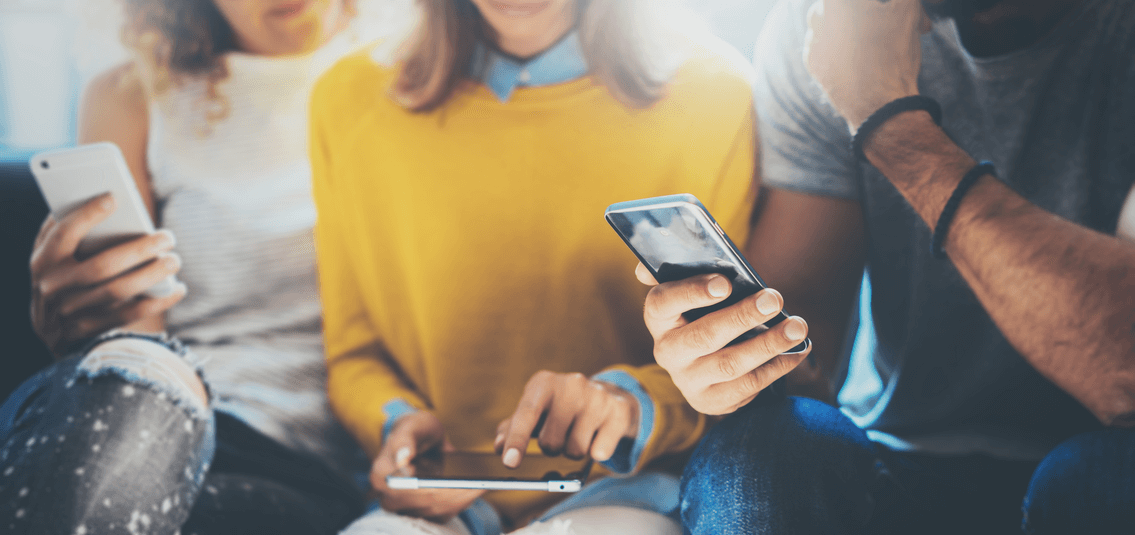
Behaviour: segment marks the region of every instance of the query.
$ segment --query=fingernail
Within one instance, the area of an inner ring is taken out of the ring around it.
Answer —
[[[708,283],[708,290],[711,296],[716,297],[726,297],[729,293],[729,283],[723,276],[713,276]]]
[[[494,442],[494,447],[499,447],[503,441],[506,435],[502,434],[498,434],[495,439]]]
[[[507,466],[515,468],[519,464],[520,460],[520,454],[519,450],[515,448],[510,448],[506,453],[503,458],[503,463]]]
[[[797,341],[803,339],[806,335],[806,325],[802,319],[797,317],[792,317],[785,321],[784,333],[787,338],[792,341]]]
[[[769,291],[763,291],[758,297],[756,303],[757,308],[760,313],[766,315],[770,315],[776,312],[779,307],[779,301],[775,295]]]
[[[171,231],[163,229],[156,232],[157,240],[154,248],[162,250],[172,249],[176,243],[176,239],[174,235]]]
[[[403,447],[396,451],[396,466],[399,468],[403,468],[408,465],[410,460],[411,454],[411,449],[408,447]]]
[[[180,257],[177,253],[169,252],[161,255],[159,257],[164,264],[169,268],[174,269],[180,267],[181,263]]]

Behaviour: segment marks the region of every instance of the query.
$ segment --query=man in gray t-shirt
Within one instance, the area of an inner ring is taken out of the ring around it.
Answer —
[[[1022,529],[1030,533],[1135,533],[1135,358],[1135,244],[1115,237],[1120,210],[1135,180],[1135,0],[926,0],[893,0],[783,0],[771,14],[758,44],[755,97],[762,147],[762,191],[747,255],[768,282],[784,294],[767,291],[713,316],[687,324],[678,314],[720,300],[714,277],[698,277],[652,289],[645,311],[659,358],[693,406],[704,412],[734,413],[711,432],[690,464],[683,482],[682,519],[692,533],[1007,533]],[[803,336],[797,327],[777,327],[749,342],[724,348],[736,330],[763,322],[784,303],[807,320],[816,350],[805,360],[781,354]],[[849,362],[840,362],[838,348],[863,267],[870,273],[857,341]],[[802,398],[753,397],[786,372],[790,393],[805,393],[840,407]],[[911,108],[888,115],[876,113],[899,98]],[[862,156],[852,150],[852,134],[861,128]],[[936,125],[931,100],[941,106],[941,125]],[[848,381],[834,395],[845,369]]]

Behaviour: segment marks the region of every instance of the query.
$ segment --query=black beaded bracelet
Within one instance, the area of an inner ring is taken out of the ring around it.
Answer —
[[[963,177],[948,200],[939,216],[933,232],[931,243],[931,254],[938,259],[947,258],[944,249],[945,242],[951,222],[954,217],[962,199],[970,188],[983,176],[990,175],[997,177],[996,169],[993,163],[986,161],[982,161],[969,170]]]
[[[920,95],[914,95],[900,98],[890,102],[871,114],[860,126],[852,139],[852,151],[861,161],[867,161],[866,155],[863,150],[863,146],[867,138],[884,123],[898,114],[909,111],[922,110],[928,112],[936,124],[941,125],[942,115],[941,106],[932,98]]]

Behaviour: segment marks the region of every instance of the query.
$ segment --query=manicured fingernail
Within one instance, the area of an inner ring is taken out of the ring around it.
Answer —
[[[776,312],[779,307],[779,301],[773,293],[768,291],[763,291],[758,297],[756,303],[757,308],[760,313],[766,315],[770,315]]]
[[[803,339],[806,335],[806,325],[802,319],[797,317],[792,317],[785,321],[785,326],[784,333],[787,338],[792,341],[797,341]]]
[[[408,465],[411,457],[411,449],[408,447],[403,447],[396,451],[396,466],[399,468],[403,468]]]
[[[712,297],[726,297],[729,293],[729,283],[723,276],[713,276],[708,283],[708,291]]]
[[[520,459],[520,454],[519,450],[515,448],[510,448],[505,454],[503,458],[504,465],[514,468],[519,465]]]

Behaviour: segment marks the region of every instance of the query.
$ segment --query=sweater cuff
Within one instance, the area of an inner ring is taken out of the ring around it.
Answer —
[[[382,410],[385,417],[385,421],[382,431],[382,439],[385,442],[396,424],[404,417],[417,411],[417,409],[412,406],[404,399],[400,397],[392,399],[383,405]]]
[[[639,404],[639,426],[638,433],[633,441],[629,439],[622,440],[617,447],[615,452],[609,460],[599,463],[616,474],[626,474],[632,472],[638,465],[642,454],[652,435],[654,424],[654,403],[637,379],[628,373],[620,370],[612,370],[597,374],[591,379],[608,383],[623,389],[634,396]]]

